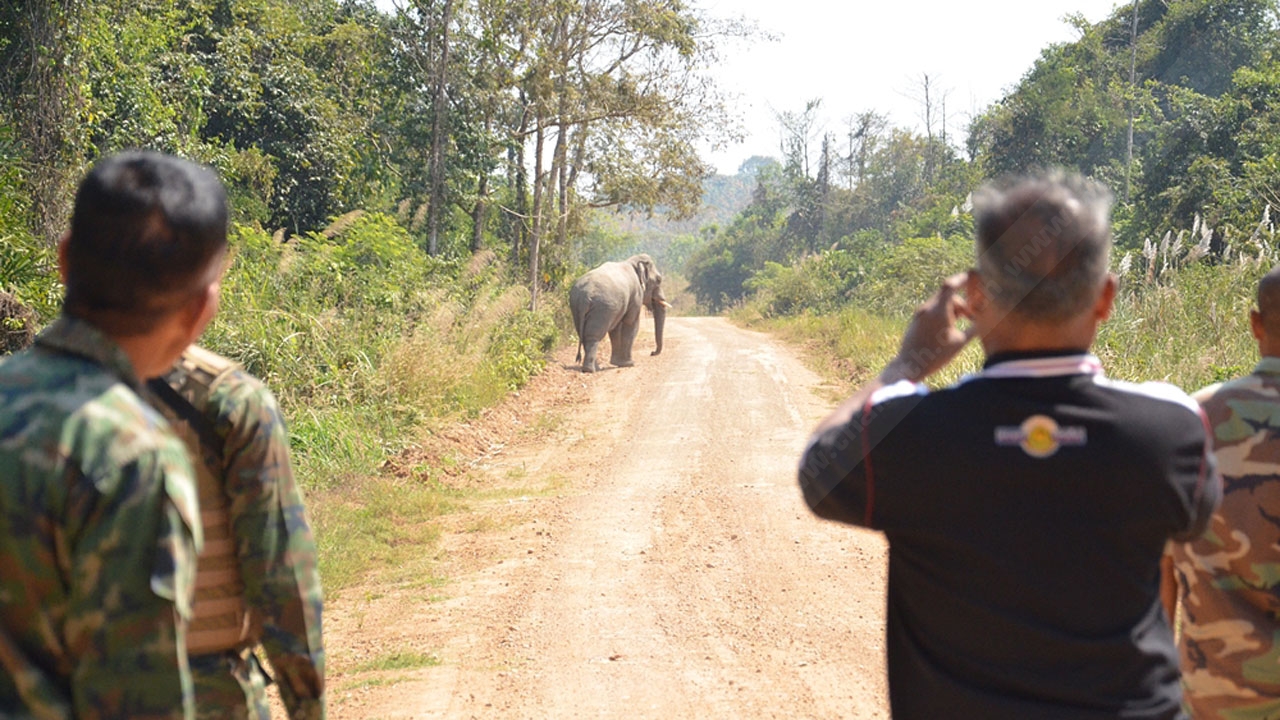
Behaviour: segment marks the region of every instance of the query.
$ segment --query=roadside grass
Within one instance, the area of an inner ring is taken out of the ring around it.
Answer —
[[[1258,280],[1272,265],[1274,258],[1264,253],[1257,256],[1240,256],[1215,264],[1199,262],[1171,265],[1158,274],[1124,273],[1111,317],[1101,326],[1093,348],[1109,377],[1130,381],[1162,380],[1192,392],[1209,384],[1248,373],[1257,361],[1257,348],[1247,322]],[[848,306],[827,314],[803,313],[789,316],[767,317],[750,301],[730,314],[737,323],[766,331],[806,349],[812,367],[833,382],[833,395],[843,396],[878,373],[895,354],[909,315],[887,316]],[[982,353],[976,342],[949,366],[928,381],[931,386],[944,386],[981,367]],[[910,308],[924,297],[903,304]]]
[[[786,341],[804,348],[806,361],[812,368],[830,382],[833,396],[842,398],[858,386],[872,379],[895,355],[907,321],[905,317],[883,317],[857,308],[847,307],[826,315],[806,313],[800,315],[766,318],[752,311],[749,305],[734,312],[731,317],[742,325],[769,332]],[[981,351],[974,347],[965,350],[958,359],[929,381],[933,386],[944,386],[979,368],[981,364]]]
[[[369,660],[354,667],[351,672],[356,673],[407,670],[438,666],[442,663],[436,655],[414,651],[396,650]]]
[[[310,514],[316,529],[320,568],[326,594],[332,594],[356,584],[370,572],[380,568],[395,568],[399,574],[429,573],[435,558],[435,549],[443,531],[434,518],[457,507],[455,501],[441,497],[432,488],[411,482],[392,482],[387,479],[372,476],[351,482],[341,489],[325,491],[310,496]]]
[[[1191,392],[1210,384],[1250,372],[1259,356],[1248,322],[1258,281],[1271,264],[1248,259],[1213,265],[1199,264],[1184,268],[1157,283],[1132,282],[1121,290],[1111,317],[1100,329],[1095,349],[1111,377],[1128,380],[1164,380]]]
[[[380,676],[361,678],[348,682],[342,685],[341,689],[345,691],[353,691],[363,689],[394,686],[406,682],[411,681],[413,678],[403,675],[398,675],[394,676]],[[375,720],[377,719],[371,718],[368,720]]]
[[[439,543],[445,531],[444,516],[470,511],[480,505],[509,502],[554,494],[564,485],[565,477],[551,475],[513,487],[494,487],[481,484],[453,486],[429,479],[430,470],[406,478],[374,474],[350,479],[338,487],[318,491],[308,496],[310,515],[316,530],[321,574],[327,596],[355,586],[375,573],[380,582],[416,589],[441,587],[445,581],[436,571],[440,559]],[[464,520],[459,529],[467,534],[507,529],[511,521],[485,514]]]
[[[237,227],[232,236],[233,262],[223,282],[222,309],[201,342],[238,361],[274,391],[287,418],[295,474],[305,492],[318,546],[321,577],[327,596],[353,586],[373,574],[392,582],[435,583],[443,515],[464,510],[486,497],[483,489],[460,490],[441,483],[441,472],[457,473],[446,447],[436,454],[444,466],[416,469],[407,478],[379,468],[412,446],[435,442],[432,431],[475,416],[525,385],[542,368],[559,338],[557,323],[564,302],[553,292],[538,312],[528,311],[528,291],[506,280],[506,270],[491,252],[453,260],[427,256],[393,217],[352,212],[323,231],[281,242],[257,228]]]

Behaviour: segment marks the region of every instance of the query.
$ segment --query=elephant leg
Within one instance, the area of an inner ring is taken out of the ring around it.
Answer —
[[[610,362],[614,365],[620,367],[626,367],[634,365],[632,358],[632,349],[638,333],[639,325],[638,321],[630,323],[623,321],[611,334],[612,349]]]
[[[625,325],[620,324],[609,331],[611,350],[610,363],[617,367],[627,367],[635,364],[630,360],[629,351],[629,347],[625,338]]]
[[[599,339],[584,339],[584,356],[582,362],[582,372],[587,373],[598,371],[597,351],[598,352]]]

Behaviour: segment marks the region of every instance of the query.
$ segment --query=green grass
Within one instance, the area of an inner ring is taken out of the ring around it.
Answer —
[[[414,651],[401,651],[397,650],[377,657],[360,664],[351,670],[355,673],[385,671],[408,670],[437,666],[442,663],[437,656]]]
[[[823,315],[806,313],[802,315],[767,319],[751,315],[749,310],[739,312],[734,316],[737,321],[771,333],[787,341],[805,348],[811,366],[833,383],[835,393],[842,395],[873,378],[896,354],[907,321],[902,318],[888,318],[872,314],[856,308],[846,307],[834,313]],[[928,381],[933,385],[947,385],[981,366],[981,352],[975,345],[968,348],[949,366]]]
[[[395,569],[397,575],[430,574],[436,559],[436,550],[442,533],[438,517],[463,507],[457,498],[441,492],[436,486],[414,480],[370,477],[350,482],[343,488],[312,496],[311,511],[317,537],[321,575],[326,593],[331,594],[357,584],[374,569]]]
[[[461,459],[447,455],[439,467],[416,468],[408,480],[378,470],[384,461],[427,436],[427,430],[475,416],[527,382],[544,365],[547,352],[558,342],[557,318],[563,311],[559,297],[551,293],[543,311],[529,312],[527,289],[506,280],[507,273],[492,253],[451,260],[427,256],[392,218],[364,213],[332,229],[280,243],[256,228],[238,227],[233,234],[234,259],[222,286],[222,309],[201,342],[237,360],[266,383],[278,397],[288,422],[295,473],[306,494],[317,540],[322,581],[328,594],[354,586],[374,573],[394,583],[405,578],[434,578],[444,515],[466,509],[484,497],[441,485],[442,473],[457,474]]]
[[[1270,266],[1270,259],[1249,257],[1216,264],[1197,263],[1164,272],[1157,281],[1130,276],[1123,281],[1110,319],[1101,326],[1093,348],[1111,378],[1133,381],[1162,380],[1191,392],[1209,384],[1250,372],[1258,357],[1257,348],[1247,323],[1258,279]],[[733,315],[738,322],[767,331],[807,349],[815,367],[833,381],[840,395],[872,378],[895,355],[908,319],[904,317],[883,317],[850,306],[826,315],[808,314],[766,319],[749,303]],[[945,385],[980,367],[982,355],[976,343],[929,382],[935,386]]]
[[[387,687],[394,686],[412,680],[412,678],[407,676],[400,675],[391,677],[381,676],[362,678],[343,685],[342,689],[348,691],[366,688]],[[377,720],[374,718],[369,718],[366,720]]]
[[[1248,314],[1253,305],[1257,281],[1270,265],[1239,261],[1215,265],[1196,265],[1181,270],[1160,284],[1132,283],[1121,292],[1110,320],[1101,327],[1095,349],[1111,376],[1128,380],[1163,380],[1192,391],[1221,380],[1249,372],[1258,359],[1257,347],[1249,329]]]
[[[524,482],[518,487],[495,487],[479,484],[456,488],[428,478],[430,470],[404,479],[379,474],[350,479],[339,487],[314,493],[309,499],[309,509],[317,537],[320,571],[327,596],[357,585],[375,572],[380,581],[415,588],[437,588],[445,583],[436,570],[441,559],[439,543],[444,531],[443,516],[472,509],[481,504],[492,504],[523,497],[540,497],[556,492],[566,480],[557,474],[541,478],[533,487]],[[463,522],[462,532],[483,532],[508,528],[508,521],[484,515]]]

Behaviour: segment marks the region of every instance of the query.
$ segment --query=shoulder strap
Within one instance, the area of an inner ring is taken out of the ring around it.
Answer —
[[[211,421],[177,391],[162,377],[156,377],[147,381],[146,385],[151,392],[189,426],[198,436],[202,444],[211,449],[221,458],[223,454],[224,444],[223,440],[217,433]]]

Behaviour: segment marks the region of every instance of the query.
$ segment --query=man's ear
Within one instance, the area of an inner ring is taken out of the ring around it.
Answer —
[[[1115,299],[1118,289],[1118,279],[1116,275],[1112,273],[1107,273],[1102,289],[1094,308],[1094,317],[1098,322],[1102,322],[1108,319],[1113,309]]]
[[[972,268],[967,273],[965,284],[965,297],[968,307],[971,312],[978,312],[985,307],[988,300],[982,278],[979,272],[976,268]]]
[[[182,328],[187,337],[187,345],[195,342],[203,332],[216,313],[219,305],[220,295],[220,279],[209,284],[202,292],[198,293],[191,298],[181,311]]]
[[[1262,313],[1255,309],[1250,311],[1250,322],[1252,334],[1257,341],[1262,342],[1266,336],[1266,330]]]

